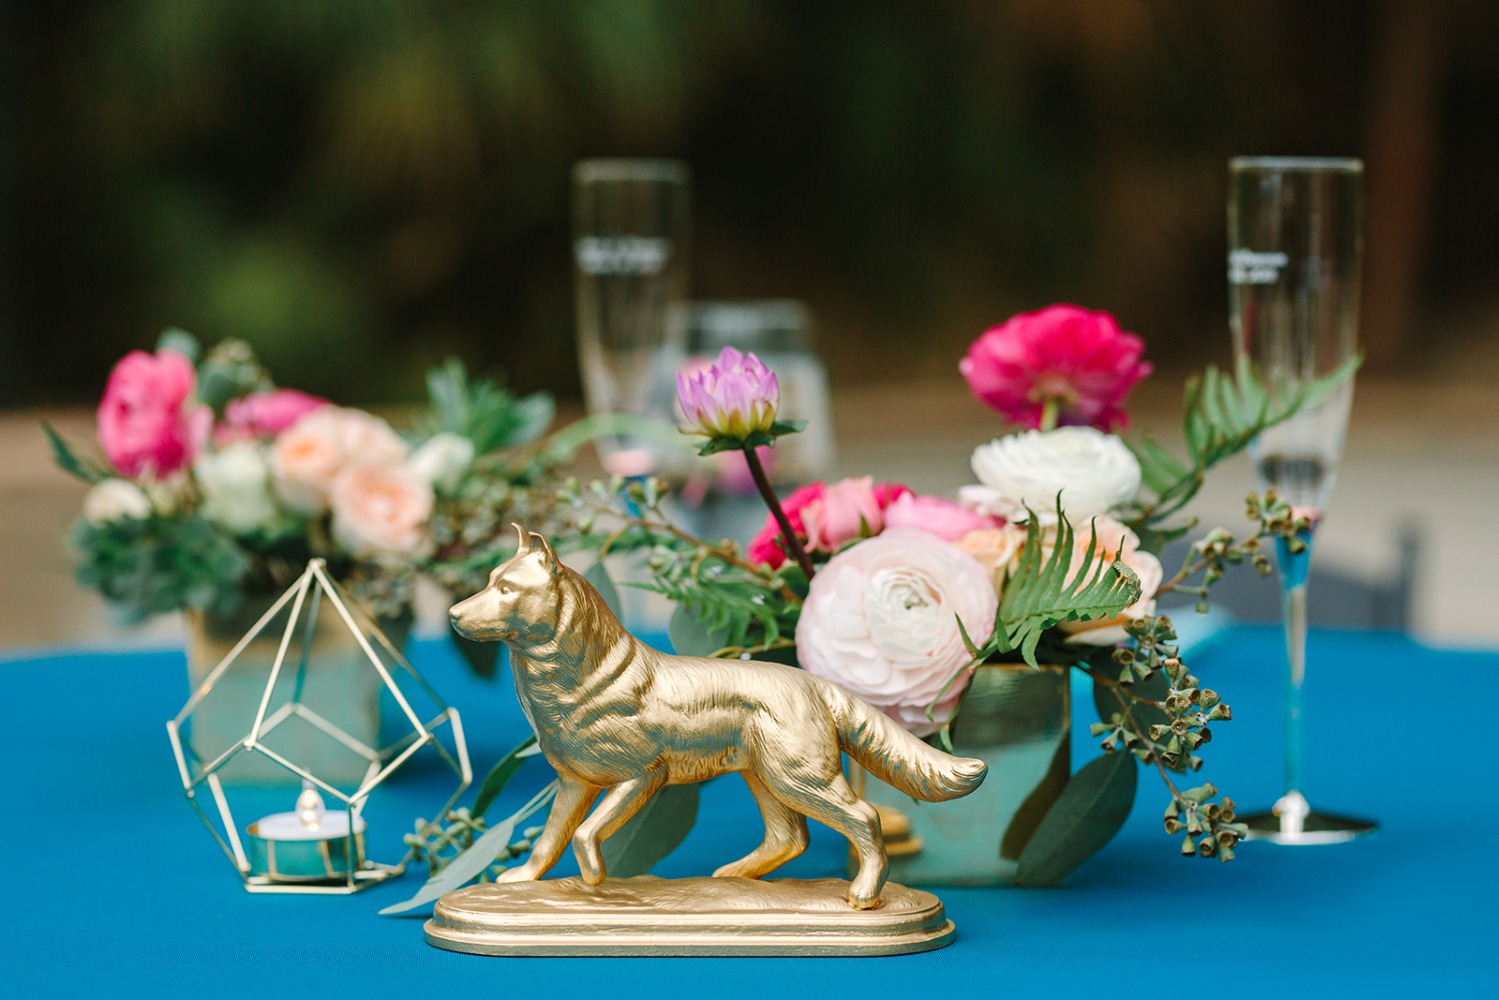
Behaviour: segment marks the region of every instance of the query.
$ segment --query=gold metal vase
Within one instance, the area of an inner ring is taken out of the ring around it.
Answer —
[[[1070,670],[1046,665],[1037,670],[1023,664],[986,664],[978,667],[951,732],[955,754],[982,759],[990,769],[985,783],[970,796],[944,803],[919,802],[897,791],[850,763],[851,779],[856,791],[880,810],[892,880],[910,885],[1013,885],[1018,858],[1031,833],[1060,794],[1070,775]]]

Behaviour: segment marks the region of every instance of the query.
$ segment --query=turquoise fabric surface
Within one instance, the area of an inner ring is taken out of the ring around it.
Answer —
[[[380,918],[375,911],[416,891],[421,872],[350,897],[252,896],[242,891],[230,865],[183,799],[163,726],[187,697],[181,653],[69,653],[0,661],[6,720],[0,731],[0,801],[6,835],[0,973],[4,996],[348,997],[593,996],[1148,996],[1185,976],[1219,993],[1351,996],[1426,995],[1499,984],[1494,915],[1496,802],[1489,720],[1499,699],[1499,653],[1442,652],[1390,634],[1320,634],[1312,636],[1306,704],[1307,791],[1315,804],[1381,820],[1380,834],[1345,846],[1293,849],[1247,844],[1233,864],[1181,859],[1158,821],[1167,799],[1154,776],[1143,773],[1137,806],[1121,836],[1057,890],[949,889],[940,892],[959,931],[955,945],[933,954],[872,959],[493,959],[445,953],[423,943],[420,918]],[[1216,727],[1205,774],[1246,807],[1267,803],[1280,791],[1281,646],[1275,629],[1227,629],[1191,653],[1193,671],[1230,698],[1236,721]],[[507,678],[486,684],[468,677],[444,643],[414,643],[412,658],[463,717],[480,774],[527,731]],[[760,838],[759,820],[741,782],[725,779],[708,785],[698,826],[687,843],[657,870],[667,875],[701,874],[747,851]],[[400,856],[400,837],[418,814],[430,815],[446,793],[436,771],[404,775],[369,804],[369,855],[381,860]],[[816,828],[812,848],[783,873],[809,877],[841,874],[845,847],[835,834]],[[548,779],[543,764],[531,763],[499,805],[514,807]],[[1090,754],[1087,703],[1076,708],[1075,757]]]

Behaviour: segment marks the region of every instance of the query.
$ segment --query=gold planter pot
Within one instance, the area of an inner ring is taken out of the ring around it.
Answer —
[[[1014,883],[1018,856],[1032,832],[1065,786],[1070,773],[1070,674],[1068,668],[1044,666],[1037,670],[1022,664],[984,664],[977,669],[951,733],[956,754],[982,759],[990,768],[984,784],[969,796],[944,803],[922,803],[902,794],[850,762],[850,778],[856,791],[880,810],[889,855],[891,880],[911,885],[1001,885]]]

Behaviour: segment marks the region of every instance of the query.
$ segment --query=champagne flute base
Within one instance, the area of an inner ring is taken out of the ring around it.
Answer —
[[[1342,843],[1376,831],[1378,827],[1373,821],[1314,811],[1299,792],[1291,791],[1284,796],[1269,810],[1243,815],[1238,818],[1248,829],[1245,840],[1259,840],[1286,846],[1309,846]]]

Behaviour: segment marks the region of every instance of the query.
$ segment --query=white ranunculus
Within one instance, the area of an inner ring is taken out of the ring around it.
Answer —
[[[982,645],[993,632],[998,599],[987,568],[952,544],[922,530],[896,528],[842,550],[814,576],[795,632],[799,658],[806,671],[834,682],[880,708],[918,735],[930,734],[947,721],[967,684],[967,678],[953,679],[971,659],[957,624],[960,618],[973,641]],[[933,705],[933,720],[926,716],[928,706]]]
[[[152,510],[151,502],[143,490],[134,483],[119,478],[110,478],[102,481],[91,488],[85,496],[83,503],[83,512],[86,520],[94,524],[101,524],[124,520],[141,520],[149,516]]]
[[[1116,436],[1085,427],[1065,427],[1046,432],[1028,431],[995,440],[975,449],[970,463],[982,485],[962,488],[959,500],[972,509],[1013,520],[1027,520],[1026,507],[1032,509],[1043,524],[1055,523],[1058,494],[1067,517],[1075,526],[1096,515],[1105,514],[1134,498],[1140,486],[1141,474],[1138,462],[1127,446]]]
[[[257,442],[245,441],[200,456],[194,465],[194,472],[202,497],[202,513],[210,521],[236,534],[244,534],[267,527],[277,518],[278,509],[272,495],[269,464],[264,449]]]
[[[434,487],[443,490],[451,490],[456,486],[473,461],[476,447],[469,438],[450,432],[440,432],[418,447],[407,459],[408,467]]]

